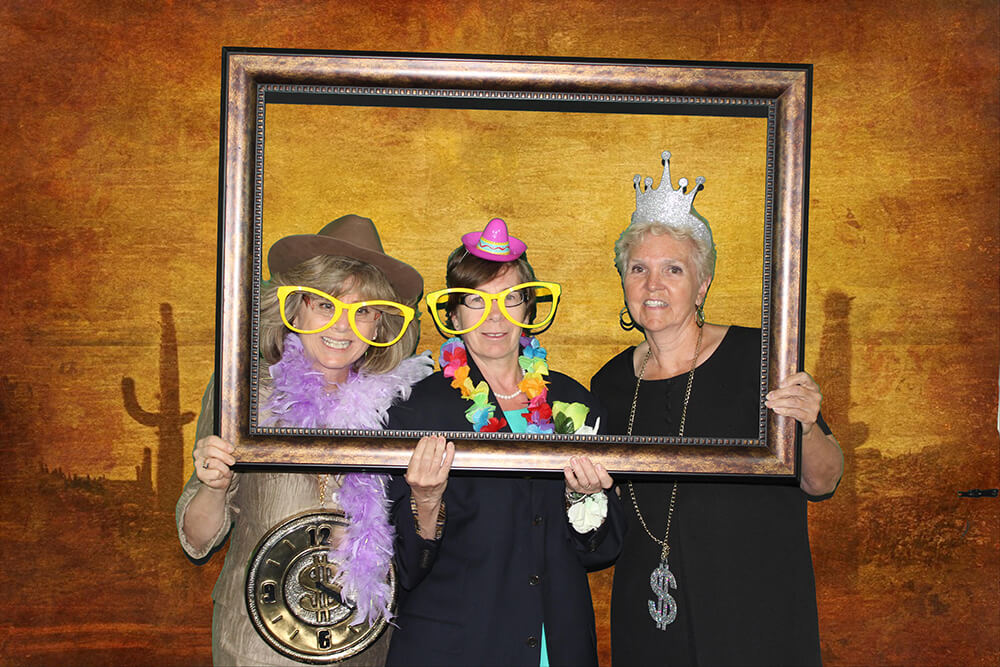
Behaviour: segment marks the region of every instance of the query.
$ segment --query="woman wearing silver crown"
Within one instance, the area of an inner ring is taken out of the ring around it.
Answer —
[[[216,665],[286,665],[324,663],[379,666],[384,663],[390,633],[386,631],[394,596],[390,573],[393,537],[386,506],[386,479],[383,475],[234,471],[233,445],[214,435],[211,383],[203,401],[193,456],[195,470],[177,504],[177,525],[181,544],[191,559],[205,560],[228,539],[230,548],[213,593],[213,660]],[[267,255],[271,278],[262,289],[259,337],[261,354],[268,367],[259,388],[260,426],[369,429],[382,429],[391,403],[408,397],[411,385],[433,371],[430,357],[410,357],[419,331],[410,324],[424,283],[414,268],[385,254],[372,220],[349,214],[332,222],[316,234],[287,236],[275,242]]]
[[[616,564],[612,596],[612,662],[617,665],[804,665],[821,663],[815,591],[807,528],[807,500],[832,495],[843,472],[843,455],[820,414],[821,395],[818,385],[806,372],[793,373],[765,398],[768,409],[797,420],[803,429],[801,487],[731,482],[630,482],[620,485],[629,527],[622,553]],[[607,434],[751,438],[758,431],[760,330],[705,323],[703,307],[714,274],[716,253],[709,225],[691,206],[704,178],[688,193],[685,178],[674,191],[669,173],[669,152],[663,152],[664,174],[656,190],[647,177],[645,191],[636,175],[636,212],[615,246],[615,263],[621,278],[625,304],[620,316],[623,329],[638,328],[646,341],[615,356],[592,378],[591,388],[608,410]]]
[[[404,480],[396,477],[391,488],[400,594],[399,614],[388,657],[389,665],[523,665],[597,665],[596,637],[587,570],[608,566],[620,550],[624,520],[619,497],[607,491],[613,483],[606,470],[586,457],[573,457],[564,470],[564,479],[448,475],[455,451],[443,438],[424,438],[417,444]],[[530,332],[544,330],[553,319],[560,294],[559,284],[537,280],[525,254],[525,244],[509,234],[503,219],[492,219],[483,232],[468,233],[447,261],[446,288],[426,296],[435,324],[450,337],[441,348],[440,371],[417,384],[409,400],[391,408],[389,427],[401,429],[522,433],[594,433],[600,420],[600,409],[580,383],[550,368],[547,352]]]

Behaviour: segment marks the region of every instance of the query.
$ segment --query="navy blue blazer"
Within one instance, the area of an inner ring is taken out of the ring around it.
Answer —
[[[409,487],[402,476],[394,476],[389,492],[396,531],[395,560],[399,585],[398,615],[386,665],[522,665],[538,667],[543,622],[550,665],[597,665],[596,636],[587,571],[608,567],[620,553],[626,524],[620,500],[614,492],[608,492],[609,515],[602,527],[585,535],[576,532],[568,523],[564,501],[565,483],[562,477],[542,479],[522,476],[488,477],[453,472],[445,492],[446,522],[441,540],[425,540],[417,534],[411,509]],[[464,414],[469,404],[439,371],[414,386],[411,399],[390,409],[388,429],[473,431]],[[548,401],[582,402],[591,407],[588,425],[604,413],[590,393],[570,377],[550,371]],[[470,358],[470,376],[476,385],[483,378]],[[499,405],[491,392],[489,402]]]

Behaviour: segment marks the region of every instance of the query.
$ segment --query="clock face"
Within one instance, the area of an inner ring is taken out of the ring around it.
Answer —
[[[322,511],[296,515],[279,524],[262,538],[249,563],[245,592],[247,607],[252,622],[261,637],[278,652],[297,660],[309,663],[332,663],[360,653],[378,638],[387,625],[381,616],[373,625],[366,622],[354,625],[357,611],[353,601],[342,597],[340,585],[333,580],[341,565],[331,559],[331,552],[349,523],[340,511]],[[393,592],[390,608],[395,604],[395,573],[390,563],[387,580]]]

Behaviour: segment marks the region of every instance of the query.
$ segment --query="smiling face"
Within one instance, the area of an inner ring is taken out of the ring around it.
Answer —
[[[461,336],[468,351],[479,364],[487,360],[494,361],[507,360],[516,366],[519,353],[519,342],[522,330],[504,317],[496,303],[494,302],[486,319],[479,327]],[[473,288],[488,293],[497,293],[524,281],[517,271],[509,268],[494,276],[494,279]],[[451,313],[458,330],[471,326],[482,316],[482,310],[473,309],[459,303]],[[523,322],[527,315],[527,303],[507,308],[510,315]]]
[[[675,328],[679,330],[688,324],[694,324],[696,305],[702,303],[709,285],[709,280],[699,284],[694,257],[694,247],[691,241],[675,239],[668,234],[658,235],[649,232],[641,242],[634,246],[623,268],[623,288],[627,305],[632,318],[650,334]]]
[[[369,346],[357,337],[350,325],[345,309],[333,325],[321,332],[310,334],[299,334],[306,355],[316,370],[322,372],[330,385],[345,382],[353,365],[365,354]],[[320,328],[330,321],[335,309],[334,304],[328,300],[306,294],[293,319],[295,327],[307,330]],[[356,317],[356,325],[365,336],[374,340],[378,321],[370,321],[359,312]],[[347,292],[336,297],[344,303],[352,303],[366,299],[354,287]]]

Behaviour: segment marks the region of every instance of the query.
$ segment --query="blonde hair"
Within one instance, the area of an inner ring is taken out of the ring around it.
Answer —
[[[633,249],[644,241],[648,235],[660,236],[667,235],[678,241],[689,240],[694,249],[693,258],[697,272],[698,282],[703,283],[713,278],[717,256],[715,245],[711,237],[707,239],[693,234],[690,228],[673,226],[659,221],[640,220],[628,226],[621,234],[615,245],[615,264],[620,276],[624,276],[624,270]]]
[[[271,279],[262,285],[261,297],[259,339],[261,356],[270,365],[281,359],[285,337],[290,331],[283,322],[276,293],[279,286],[288,285],[308,286],[338,297],[354,289],[363,299],[389,300],[411,306],[416,305],[404,301],[380,269],[371,264],[350,257],[322,255],[304,261],[283,272],[272,274]],[[369,346],[365,354],[356,364],[356,369],[363,369],[373,373],[383,373],[393,369],[414,351],[419,337],[419,323],[415,317],[397,344],[386,347]],[[383,314],[378,323],[375,340],[390,340],[398,334],[403,322],[402,316]],[[286,301],[286,315],[293,320],[303,302],[301,295],[292,293]]]

